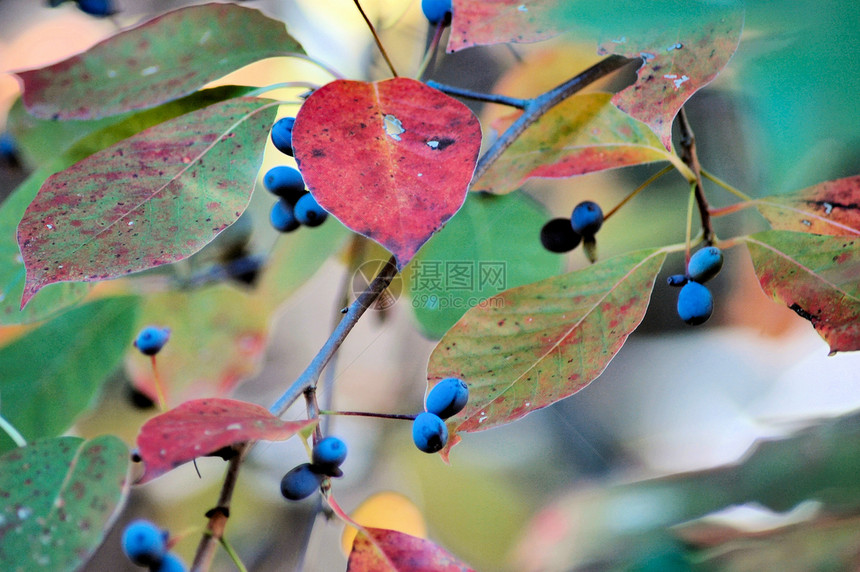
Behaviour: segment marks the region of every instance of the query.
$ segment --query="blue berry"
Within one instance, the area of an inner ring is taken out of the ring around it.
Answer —
[[[591,201],[585,201],[578,204],[574,209],[571,216],[571,224],[574,232],[584,237],[594,236],[602,225],[604,219],[602,210],[599,205]]]
[[[301,224],[310,227],[315,227],[321,225],[327,219],[328,212],[324,210],[309,192],[299,199],[295,206],[294,212],[296,217]]]
[[[333,470],[338,468],[345,460],[347,455],[347,448],[345,443],[337,437],[329,436],[318,442],[314,447],[312,453],[312,463],[316,471],[320,473],[332,476]]]
[[[689,281],[680,289],[677,305],[677,311],[682,320],[691,325],[698,325],[704,323],[711,316],[713,309],[713,298],[708,288],[694,281]]]
[[[276,122],[273,126],[271,133],[271,138],[273,143],[278,150],[286,155],[293,156],[292,139],[292,129],[296,119],[292,117],[284,117]]]
[[[285,474],[281,481],[281,492],[284,497],[289,500],[301,500],[313,494],[319,487],[324,477],[313,470],[311,463],[304,463],[295,467]]]
[[[676,274],[668,277],[667,280],[668,285],[674,287],[680,287],[684,285],[688,282],[687,276],[683,274]]]
[[[723,263],[723,255],[719,248],[713,246],[709,246],[701,249],[693,254],[690,258],[687,269],[687,275],[689,279],[696,282],[703,283],[711,279],[717,275],[722,267]]]
[[[186,572],[187,569],[178,557],[171,553],[167,553],[159,564],[150,568],[150,572]]]
[[[556,218],[549,221],[541,228],[540,235],[541,242],[545,249],[557,253],[563,253],[575,249],[579,244],[582,237],[573,230],[570,219],[564,218]]]
[[[428,412],[423,412],[418,415],[413,423],[412,429],[413,441],[418,449],[427,453],[434,453],[444,448],[447,443],[448,437],[448,431],[444,422],[438,415]]]
[[[287,166],[276,166],[271,169],[264,175],[263,182],[265,188],[273,194],[283,199],[292,205],[295,205],[299,198],[305,194],[305,186],[303,178],[300,172],[295,168]]]
[[[446,22],[450,20],[453,8],[452,7],[452,0],[422,0],[422,10],[429,23],[435,25],[444,21]]]
[[[442,419],[446,419],[460,412],[465,406],[468,400],[469,392],[468,387],[464,381],[458,378],[451,377],[442,380],[434,386],[429,392],[426,399],[426,410],[436,415]]]
[[[85,13],[94,16],[102,17],[109,16],[117,12],[116,11],[111,0],[77,0],[78,8]]]
[[[142,519],[130,522],[123,532],[121,540],[122,550],[131,561],[140,566],[154,566],[160,563],[165,556],[167,550],[166,545],[166,534],[153,523]]]
[[[161,350],[168,340],[170,336],[170,328],[161,328],[153,326],[147,326],[140,331],[134,342],[134,346],[142,353],[149,356],[155,355]]]
[[[273,206],[270,212],[270,221],[273,227],[280,232],[284,233],[293,231],[299,228],[300,223],[296,216],[293,206],[284,200],[280,198]]]

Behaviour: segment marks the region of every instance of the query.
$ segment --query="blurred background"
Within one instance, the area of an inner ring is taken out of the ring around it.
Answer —
[[[860,435],[853,412],[860,404],[860,355],[827,356],[828,348],[806,321],[762,294],[745,250],[728,250],[723,271],[712,283],[717,307],[710,322],[692,330],[674,315],[676,291],[663,286],[666,275],[683,272],[683,256],[669,256],[643,323],[600,378],[575,396],[508,426],[466,436],[452,452],[450,467],[412,447],[409,422],[330,417],[327,430],[345,439],[351,451],[333,493],[347,512],[361,509],[381,527],[397,527],[431,538],[479,570],[851,570],[860,568],[860,482],[855,482]],[[860,115],[857,108],[860,4],[852,0],[767,2],[748,1],[740,47],[726,69],[687,105],[704,167],[754,197],[800,189],[823,181],[857,174]],[[342,524],[327,519],[314,499],[288,504],[279,496],[279,477],[306,457],[296,440],[258,445],[242,473],[227,534],[249,570],[343,571]],[[391,309],[369,312],[350,336],[329,371],[321,399],[338,409],[411,414],[422,409],[427,360],[436,342],[414,315],[407,291]],[[333,220],[325,239],[332,256],[261,325],[264,343],[233,396],[268,406],[304,368],[331,331],[350,272],[338,250],[350,240]],[[458,86],[522,97],[534,96],[595,63],[600,27],[624,3],[604,2],[603,8],[569,34],[537,44],[476,48],[438,57],[428,77]],[[1,0],[0,5],[0,72],[37,67],[74,54],[127,26],[191,2],[119,1],[117,16],[92,19],[68,3],[53,9],[33,0]],[[347,0],[243,1],[280,20],[313,57],[355,80],[387,77],[365,23]],[[191,562],[205,511],[216,502],[224,461],[206,458],[198,462],[201,478],[190,464],[133,491],[121,522],[145,516],[170,529],[186,562]],[[684,240],[687,189],[681,178],[671,174],[657,182],[607,223],[599,236],[601,257]],[[523,188],[537,212],[534,237],[545,219],[567,215],[580,200],[597,200],[606,210],[661,167],[649,165],[568,179],[532,181]],[[401,74],[414,75],[431,34],[417,0],[362,1]],[[72,430],[86,436],[110,431],[132,443],[140,425],[156,411],[138,409],[129,398],[129,377],[136,367],[131,356],[127,368],[106,386],[98,406]],[[234,240],[247,241],[251,252],[266,253],[291,237],[277,237],[266,221],[271,198],[257,190],[245,217],[198,258],[203,265]],[[252,65],[217,83],[263,85],[285,81],[327,82],[332,78],[311,63],[279,58]],[[16,158],[0,158],[0,197],[5,197],[36,167],[31,154],[22,149]],[[135,570],[119,553],[118,525],[86,570]],[[718,236],[727,237],[765,229],[764,221],[751,211],[716,219]],[[19,90],[13,76],[0,74],[0,133]],[[580,249],[552,260],[559,272],[588,265]],[[488,139],[490,122],[506,111],[467,102],[481,118]],[[633,81],[633,70],[628,69],[598,88],[616,90]],[[313,258],[319,253],[311,239],[291,249],[291,256]],[[732,203],[732,197],[712,186],[708,196],[716,206]],[[262,169],[292,161],[271,148]],[[224,305],[246,292],[231,285],[216,300]],[[220,552],[213,570],[236,569]],[[383,251],[367,245],[364,259],[385,258]],[[4,327],[2,340],[16,336],[26,327]],[[283,90],[277,95],[298,103],[299,90]],[[294,115],[298,106],[283,106],[280,116]],[[518,224],[500,215],[494,224]],[[299,407],[286,417],[302,418]]]

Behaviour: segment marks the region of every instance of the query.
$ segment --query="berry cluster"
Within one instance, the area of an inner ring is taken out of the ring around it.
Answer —
[[[596,260],[596,244],[595,235],[601,228],[604,218],[603,212],[599,205],[592,201],[583,201],[574,208],[569,219],[565,218],[555,218],[546,223],[540,231],[540,239],[543,247],[552,252],[561,253],[573,250],[582,242],[587,256],[592,263]]]
[[[136,565],[149,568],[150,572],[185,572],[185,566],[175,555],[168,551],[168,532],[160,529],[150,521],[141,519],[130,522],[124,530],[121,541],[123,553]]]
[[[414,420],[412,429],[413,441],[418,449],[427,453],[435,453],[444,448],[448,440],[448,432],[444,420],[460,412],[468,404],[469,390],[465,382],[461,378],[444,378],[432,388],[427,396],[425,405],[426,411],[419,414]]]
[[[269,170],[264,177],[263,182],[266,189],[279,198],[270,211],[270,221],[273,227],[280,232],[292,232],[301,226],[314,227],[321,225],[326,219],[328,214],[305,188],[303,177],[297,169],[287,166],[278,166]],[[271,135],[272,142],[278,150],[289,156],[293,156],[292,139],[292,129],[296,118],[286,117],[277,121],[272,128]]]
[[[723,255],[719,248],[712,246],[708,246],[694,253],[688,262],[686,274],[679,274],[670,276],[667,281],[670,286],[681,287],[677,304],[677,311],[682,320],[691,325],[699,325],[708,320],[713,310],[713,298],[709,289],[703,283],[715,277],[723,266]]]
[[[312,462],[298,465],[285,474],[280,485],[282,495],[289,500],[300,500],[309,496],[320,487],[324,479],[330,477],[339,477],[343,475],[340,466],[345,460],[347,455],[347,448],[345,443],[337,437],[329,436],[315,444],[312,451]]]

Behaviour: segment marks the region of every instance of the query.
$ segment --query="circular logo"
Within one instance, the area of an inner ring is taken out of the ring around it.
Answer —
[[[353,274],[352,279],[352,287],[353,299],[357,299],[362,294],[366,291],[369,285],[385,266],[388,262],[384,260],[370,260],[362,263]],[[370,309],[381,310],[385,310],[393,306],[399,298],[402,293],[402,281],[401,276],[398,272],[394,277],[392,281],[389,285],[380,295],[371,306]]]

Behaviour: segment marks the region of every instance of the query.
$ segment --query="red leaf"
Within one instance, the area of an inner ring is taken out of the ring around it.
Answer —
[[[775,300],[784,304],[800,316],[808,320],[819,334],[830,346],[831,356],[839,351],[860,351],[860,242],[842,237],[812,235],[787,231],[772,230],[745,237],[762,289]]]
[[[560,18],[560,9],[568,3],[564,0],[453,0],[453,17],[447,51],[453,52],[477,45],[486,45],[509,42],[530,43],[548,39],[558,34],[566,28],[568,23],[564,18]]]
[[[703,13],[697,15],[690,11],[678,12],[677,20],[655,29],[649,37],[616,36],[600,45],[599,54],[613,53],[644,59],[635,84],[616,94],[612,101],[620,109],[650,126],[660,137],[665,147],[671,151],[672,147],[671,139],[672,121],[685,102],[697,91],[712,81],[727,63],[736,50],[743,25],[744,11],[742,6],[711,3]]]
[[[554,107],[524,131],[483,176],[473,184],[472,189],[502,194],[516,190],[527,180],[535,177],[562,178],[626,166],[671,159],[659,140],[646,125],[621,112],[610,103],[611,94],[590,93],[572,96]]]
[[[275,110],[271,103],[253,98],[237,98],[215,104],[159,124],[92,155],[48,179],[28,207],[18,227],[18,241],[27,272],[22,307],[45,285],[65,281],[99,281],[181,260],[200,250],[240,216],[249,200]]]
[[[295,421],[283,421],[261,406],[236,400],[212,398],[190,401],[151,419],[143,425],[137,438],[138,452],[146,469],[138,483],[147,482],[171,470],[184,463],[226,447],[249,441],[264,440],[275,441],[288,439],[297,432],[315,424],[317,420]]]
[[[465,105],[415,80],[403,77],[373,83],[339,80],[328,84],[313,93],[300,109],[293,131],[293,148],[307,186],[321,205],[351,229],[376,241],[395,255],[399,269],[409,262],[417,251],[463,204],[476,163],[481,141],[480,126],[477,119]]]
[[[391,530],[363,527],[359,531],[355,539],[348,563],[347,572],[465,572],[473,570],[439,546],[427,540]]]
[[[860,236],[860,174],[855,176],[821,183],[793,193],[773,196],[757,199],[753,202],[760,212],[770,223],[776,229],[827,235],[844,236]]]

